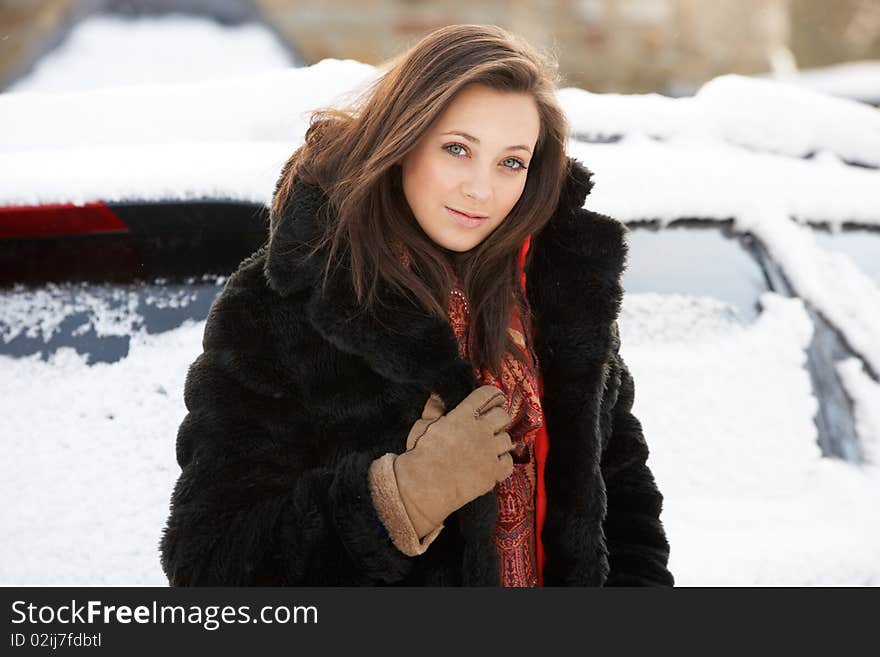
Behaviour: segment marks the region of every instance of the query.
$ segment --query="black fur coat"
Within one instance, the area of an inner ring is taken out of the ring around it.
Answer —
[[[186,415],[178,431],[176,456],[182,471],[171,497],[171,511],[160,545],[162,567],[172,585],[498,585],[498,561],[491,538],[498,508],[494,490],[472,501],[447,518],[444,529],[422,556],[405,556],[392,543],[372,506],[367,474],[371,462],[387,452],[404,452],[406,437],[431,392],[437,392],[450,409],[479,386],[471,365],[459,358],[457,342],[450,325],[398,297],[394,310],[377,319],[357,311],[353,288],[341,274],[332,277],[325,296],[318,281],[322,263],[301,257],[294,246],[318,237],[318,209],[325,197],[318,188],[298,183],[285,213],[271,218],[269,242],[240,265],[210,309],[203,338],[203,351],[190,367],[185,386]],[[660,518],[662,496],[646,463],[648,449],[638,420],[632,414],[634,383],[619,353],[617,321],[622,295],[620,280],[626,258],[625,226],[617,220],[582,208],[592,184],[590,171],[573,159],[560,203],[546,229],[532,237],[526,290],[536,322],[536,349],[544,382],[543,407],[550,447],[546,463],[545,586],[673,585],[668,566],[669,547]]]

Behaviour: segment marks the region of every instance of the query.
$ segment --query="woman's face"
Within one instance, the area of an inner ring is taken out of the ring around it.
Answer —
[[[539,135],[540,118],[533,98],[529,94],[498,91],[480,84],[471,84],[463,88],[412,150],[401,161],[402,183],[406,200],[421,228],[438,245],[457,252],[466,252],[479,244],[502,223],[519,199],[526,182],[527,170]],[[469,220],[451,210],[484,217],[477,220]]]

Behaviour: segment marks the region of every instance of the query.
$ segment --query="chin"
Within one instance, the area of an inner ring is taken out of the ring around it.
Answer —
[[[479,242],[471,243],[464,243],[459,240],[443,240],[441,241],[433,240],[438,246],[447,251],[462,253],[469,251],[479,244]]]
[[[451,227],[447,226],[438,226],[434,225],[428,226],[421,224],[423,234],[428,237],[433,244],[443,251],[457,253],[464,253],[469,251],[478,245],[486,236],[479,236],[472,234],[463,234]]]

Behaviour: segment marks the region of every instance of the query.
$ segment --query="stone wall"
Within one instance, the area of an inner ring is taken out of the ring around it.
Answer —
[[[29,0],[1,0],[0,5],[0,80],[6,79],[24,60],[29,49],[36,41],[44,37],[54,29],[68,10],[72,0],[43,0],[36,2]]]
[[[519,0],[468,2],[434,2],[374,0],[321,2],[318,10],[312,2],[292,0],[258,0],[280,30],[297,43],[301,51],[311,62],[326,57],[351,57],[374,64],[404,48],[434,28],[453,23],[496,23],[557,54],[565,84],[601,91],[635,92],[665,89],[670,83],[697,84],[718,74],[729,72],[753,73],[769,70],[770,54],[788,40],[787,0]]]

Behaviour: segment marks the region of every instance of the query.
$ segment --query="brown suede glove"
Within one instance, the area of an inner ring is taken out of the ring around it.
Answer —
[[[418,425],[412,433],[413,447],[395,459],[394,469],[401,498],[417,533],[420,538],[441,524],[448,515],[468,502],[492,490],[496,483],[508,477],[514,468],[510,452],[513,446],[509,434],[505,431],[512,418],[503,410],[504,393],[495,386],[485,385],[475,390],[448,414],[419,422],[426,422],[423,433]]]
[[[433,393],[427,401],[420,419],[415,422],[409,433],[404,454],[388,453],[373,462],[369,474],[371,495],[379,516],[388,531],[393,543],[404,553],[411,556],[422,554],[443,528],[442,521],[453,511],[490,490],[512,472],[511,441],[505,430],[512,419],[502,408],[504,393],[494,386],[487,385],[475,390],[447,415],[443,414],[444,407],[441,399]]]

